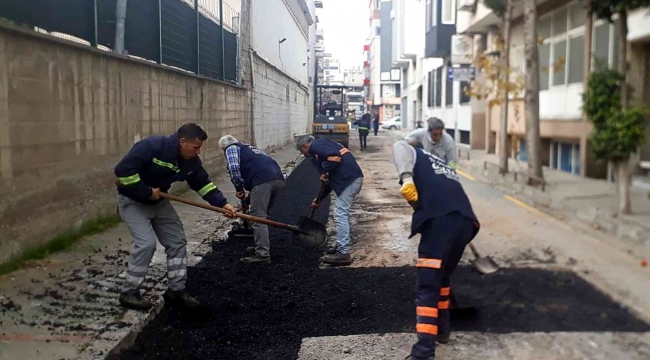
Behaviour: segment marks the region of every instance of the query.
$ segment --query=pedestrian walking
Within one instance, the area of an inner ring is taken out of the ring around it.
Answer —
[[[184,124],[176,133],[169,136],[150,136],[136,143],[129,152],[117,165],[114,170],[117,180],[119,199],[118,212],[129,228],[133,239],[133,247],[129,257],[125,280],[122,286],[119,301],[123,306],[135,309],[150,309],[152,303],[142,298],[139,289],[146,276],[149,265],[156,249],[156,238],[164,246],[167,256],[168,288],[164,295],[166,301],[178,303],[191,307],[200,305],[199,301],[186,292],[185,287],[187,276],[187,242],[182,224],[178,215],[169,200],[160,198],[160,192],[167,192],[175,181],[184,181],[206,201],[212,205],[227,210],[230,217],[234,217],[235,211],[215,184],[211,182],[198,156],[207,135],[197,124]]]
[[[337,195],[334,211],[334,218],[337,230],[337,242],[335,247],[331,249],[323,259],[323,262],[332,265],[339,265],[346,266],[352,264],[352,259],[350,255],[350,230],[349,213],[354,200],[361,190],[363,183],[363,173],[351,152],[340,144],[328,139],[315,139],[310,135],[305,135],[298,138],[296,142],[296,147],[304,156],[312,158],[312,163],[321,174],[320,179],[328,186],[321,199],[314,199],[311,207],[318,207],[319,201],[329,195],[332,189]]]
[[[454,138],[445,132],[445,127],[444,123],[440,118],[432,117],[427,120],[427,129],[418,129],[407,135],[406,140],[408,140],[411,145],[423,148],[426,151],[433,154],[442,159],[451,167],[455,169],[456,167],[456,150]]]
[[[373,119],[372,124],[373,122],[374,135],[376,136],[378,135],[379,125],[379,114],[375,112],[373,115]]]
[[[419,233],[421,237],[418,249],[416,299],[416,330],[418,338],[406,360],[432,360],[435,356],[436,341],[446,343],[450,338],[449,298],[451,291],[450,278],[460,260],[466,246],[476,235],[479,229],[478,220],[453,168],[437,156],[415,147],[402,140],[394,144],[394,159],[401,185],[401,194],[414,209],[411,227],[411,237]]]
[[[353,124],[358,126],[358,128],[360,143],[361,151],[367,150],[367,137],[368,137],[371,124],[371,116],[368,112],[362,115],[361,119],[357,120]]]
[[[241,143],[232,135],[226,135],[219,139],[219,147],[224,151],[231,180],[236,190],[236,196],[240,199],[246,199],[246,191],[250,192],[250,203],[251,215],[263,218],[267,218],[274,202],[285,187],[285,180],[281,169],[277,162],[261,150],[253,146]],[[247,256],[241,257],[240,262],[252,264],[271,264],[269,230],[267,225],[256,223],[252,224],[255,246],[247,248]]]

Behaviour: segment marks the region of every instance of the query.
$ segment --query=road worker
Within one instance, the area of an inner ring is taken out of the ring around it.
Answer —
[[[129,228],[134,242],[128,262],[125,281],[122,286],[119,301],[123,306],[135,309],[149,309],[152,303],[142,298],[139,289],[144,280],[150,263],[156,249],[156,238],[164,246],[167,256],[168,288],[164,295],[166,301],[192,307],[200,305],[199,301],[186,292],[185,287],[187,276],[187,262],[186,239],[183,227],[178,215],[169,200],[161,198],[160,194],[168,191],[172,184],[177,181],[184,181],[205,200],[212,205],[227,210],[232,218],[236,211],[210,179],[198,156],[207,135],[197,124],[184,124],[176,133],[169,136],[150,136],[136,143],[125,157],[115,166],[119,196],[118,212]]]
[[[372,122],[373,126],[374,134],[376,136],[378,135],[379,125],[379,114],[376,112],[374,112],[372,116],[373,120]]]
[[[416,300],[416,330],[418,338],[407,360],[434,360],[436,342],[448,342],[450,337],[449,311],[450,277],[458,264],[466,246],[476,235],[479,229],[479,224],[471,205],[459,181],[456,171],[442,159],[402,140],[394,144],[394,159],[401,185],[401,194],[414,208],[411,227],[411,237],[418,233],[422,235],[418,248]]]
[[[271,207],[285,186],[285,180],[281,169],[277,162],[261,150],[248,144],[240,143],[233,135],[227,135],[219,138],[219,147],[223,150],[227,160],[229,174],[236,191],[236,196],[240,199],[246,199],[246,191],[250,192],[250,203],[251,215],[267,219]],[[269,230],[267,225],[256,223],[252,223],[255,246],[247,248],[247,255],[239,260],[244,263],[255,264],[271,264]]]
[[[369,134],[370,130],[371,122],[371,115],[368,113],[364,113],[360,119],[353,123],[358,126],[358,130],[360,142],[361,151],[367,150],[367,138]]]
[[[446,132],[444,123],[440,118],[432,117],[427,120],[427,129],[418,129],[408,134],[406,138],[412,146],[421,147],[426,151],[433,154],[442,159],[451,167],[455,169],[456,167],[456,150],[454,138]]]
[[[350,255],[350,229],[349,214],[354,198],[360,193],[363,183],[363,173],[351,152],[340,144],[328,139],[315,139],[310,135],[305,135],[298,138],[296,142],[297,149],[306,157],[312,157],[312,163],[321,174],[320,179],[328,186],[321,199],[314,199],[311,207],[318,207],[319,201],[329,195],[332,189],[337,196],[334,212],[334,218],[337,230],[337,244],[322,260],[324,263],[336,266],[346,266],[352,264],[352,259]]]

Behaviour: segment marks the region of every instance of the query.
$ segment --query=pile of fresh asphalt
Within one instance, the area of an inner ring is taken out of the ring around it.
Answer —
[[[272,266],[254,266],[241,264],[238,260],[252,240],[232,240],[215,242],[212,251],[196,266],[189,269],[188,290],[203,303],[202,309],[189,311],[168,306],[139,334],[134,347],[112,358],[118,359],[259,359],[296,360],[303,338],[325,336],[414,332],[414,299],[415,267],[355,268],[319,268],[319,253],[307,252],[290,244],[291,233],[272,230]],[[459,266],[452,285],[461,306],[476,306],[480,312],[478,318],[452,322],[453,329],[470,332],[477,331],[490,333],[584,331],[607,332],[637,332],[650,331],[650,326],[637,318],[571,271],[555,271],[537,268],[505,268],[494,274],[483,276],[467,266]],[[318,175],[308,160],[296,168],[287,181],[285,194],[275,204],[271,217],[276,220],[295,224],[301,215],[308,214],[310,202],[318,191]],[[325,201],[315,218],[322,222],[327,221],[329,201]]]

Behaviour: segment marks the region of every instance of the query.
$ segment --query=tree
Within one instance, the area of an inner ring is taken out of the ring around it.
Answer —
[[[508,138],[507,129],[509,92],[518,85],[510,81],[509,50],[510,46],[511,25],[513,4],[514,0],[483,0],[484,5],[492,10],[502,21],[500,42],[497,47],[500,49],[500,56],[499,63],[496,64],[483,54],[478,55],[475,62],[479,70],[483,72],[486,78],[492,87],[487,89],[473,82],[471,89],[465,89],[466,93],[479,99],[489,96],[497,97],[488,102],[488,107],[495,105],[501,105],[500,120],[500,127],[498,139],[499,151],[499,171],[502,175],[508,172]],[[497,94],[492,94],[493,89]]]
[[[629,189],[630,184],[628,180],[630,176],[629,157],[645,142],[645,131],[647,123],[644,117],[646,109],[642,107],[624,107],[622,97],[630,94],[623,91],[625,75],[608,67],[597,61],[596,70],[588,77],[587,91],[583,93],[583,110],[593,125],[593,130],[590,136],[590,145],[597,159],[610,161],[616,166],[619,190],[619,214],[627,214],[631,213]]]
[[[524,0],[524,20],[526,68],[525,84],[526,84],[525,102],[526,122],[526,141],[529,155],[528,158],[528,174],[539,178],[543,178],[541,158],[540,121],[539,114],[539,61],[538,48],[537,19],[537,13],[536,0]]]
[[[613,115],[622,121],[630,121],[634,123],[634,110],[628,111],[630,103],[630,90],[628,86],[628,63],[627,59],[628,47],[627,37],[628,33],[628,27],[627,20],[629,11],[645,7],[650,6],[650,0],[599,0],[589,2],[588,7],[590,14],[594,14],[598,18],[613,22],[613,16],[618,15],[620,54],[620,60],[618,66],[618,74],[620,78],[618,82],[619,92],[619,97],[621,110]],[[634,149],[630,150],[626,157],[618,160],[612,160],[617,174],[617,178],[620,201],[619,208],[619,213],[626,214],[631,212],[631,207],[629,197],[629,188],[631,180],[630,174],[629,163],[630,155],[635,152],[642,143],[639,143]]]

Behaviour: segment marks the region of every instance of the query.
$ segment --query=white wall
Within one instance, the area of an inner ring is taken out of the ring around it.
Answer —
[[[308,62],[308,34],[304,33],[300,24],[295,18],[290,9],[283,0],[252,0],[251,9],[251,43],[254,50],[274,65],[300,81],[304,85],[308,85],[308,68],[302,64]],[[280,46],[279,41],[284,38],[288,39]],[[294,16],[305,16],[300,13]]]
[[[582,82],[565,86],[553,87],[548,90],[540,91],[539,95],[540,99],[540,120],[552,119],[567,120],[575,120],[580,119],[582,115],[581,111],[582,101]]]
[[[309,109],[314,105],[310,102],[308,90],[300,86],[293,80],[267,64],[255,55],[252,67],[254,78],[253,100],[254,108],[254,130],[256,146],[262,149],[270,149],[283,146],[292,141],[294,136],[308,133],[311,122],[309,115]]]
[[[457,121],[458,130],[471,131],[472,108],[471,107],[470,102],[462,104],[460,104],[460,98],[459,93],[460,83],[458,82],[454,83],[453,95],[454,97],[452,105],[446,105],[446,88],[447,84],[446,79],[446,67],[442,67],[438,69],[444,70],[442,73],[442,98],[441,102],[442,106],[438,108],[434,107],[427,107],[428,92],[427,87],[428,76],[425,76],[423,87],[423,100],[424,104],[423,108],[424,114],[423,120],[425,120],[429,117],[434,116],[439,118],[444,121],[446,129],[454,129]],[[455,113],[453,104],[458,104],[457,114]],[[423,71],[428,71],[426,67]]]
[[[628,16],[628,35],[627,37],[629,41],[635,41],[639,40],[646,39],[650,36],[650,26],[648,25],[650,22],[650,11],[647,7],[643,9],[640,9],[633,12]]]

